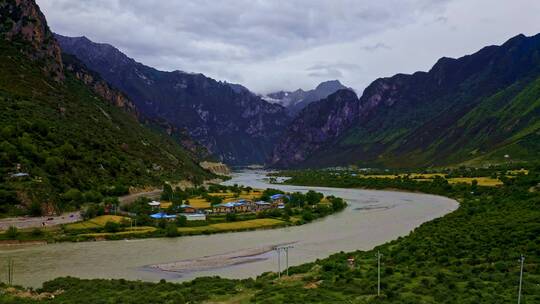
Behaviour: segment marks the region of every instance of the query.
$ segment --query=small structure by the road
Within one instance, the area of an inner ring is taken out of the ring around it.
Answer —
[[[249,208],[249,202],[246,200],[242,199],[237,201],[218,204],[213,209],[213,213],[225,213],[242,212],[246,212],[250,211]]]
[[[181,205],[180,206],[181,210],[182,208],[183,213],[188,213],[192,214],[197,212],[197,209],[191,206],[192,205],[183,204]]]
[[[256,211],[261,211],[266,210],[271,208],[271,203],[264,201],[258,201],[256,202],[255,203],[256,207]]]
[[[206,220],[206,214],[202,213],[182,213],[180,215],[185,217],[187,221],[202,221]]]
[[[174,219],[178,216],[174,215],[171,215],[167,214],[164,212],[160,212],[158,213],[157,213],[150,215],[151,218],[156,219],[165,219],[169,220]]]
[[[14,173],[9,176],[12,178],[20,178],[29,177],[29,173],[21,172],[17,173]]]
[[[150,206],[154,207],[158,207],[162,204],[160,202],[156,201],[152,201],[147,204]]]

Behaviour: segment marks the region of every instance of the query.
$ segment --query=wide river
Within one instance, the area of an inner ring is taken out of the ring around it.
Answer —
[[[173,238],[50,244],[45,245],[5,246],[0,247],[0,280],[4,280],[8,257],[14,258],[14,283],[26,286],[38,287],[45,281],[62,276],[72,276],[84,278],[122,278],[134,280],[156,281],[164,278],[170,281],[180,281],[202,276],[217,275],[230,278],[253,277],[264,272],[277,270],[277,253],[267,249],[279,244],[294,243],[294,248],[289,250],[289,265],[295,265],[316,260],[340,251],[367,250],[375,246],[405,235],[421,224],[457,209],[458,202],[444,197],[402,192],[277,185],[266,183],[264,171],[244,171],[235,174],[226,184],[239,184],[256,188],[276,188],[291,192],[312,190],[344,198],[350,205],[343,211],[306,225],[266,230]],[[183,265],[191,265],[188,271],[164,271],[148,266],[159,264],[178,262]],[[232,262],[226,266],[218,262],[225,259]]]

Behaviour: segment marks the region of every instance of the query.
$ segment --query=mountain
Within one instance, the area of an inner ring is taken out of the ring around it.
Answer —
[[[263,163],[269,155],[279,136],[290,120],[282,106],[266,102],[242,86],[214,80],[203,75],[178,71],[168,72],[160,71],[137,62],[110,45],[95,43],[84,37],[75,38],[56,35],[63,51],[75,56],[91,69],[97,72],[107,81],[127,94],[134,102],[141,114],[150,119],[161,119],[175,127],[187,129],[190,135],[226,163],[237,165],[256,163]]]
[[[331,80],[320,83],[315,89],[306,91],[299,89],[295,91],[281,91],[270,93],[262,98],[270,102],[279,104],[287,108],[288,112],[293,116],[297,115],[301,110],[311,103],[327,97],[331,94],[341,89],[350,89],[341,84],[338,80]]]
[[[62,63],[60,49],[48,27],[45,18],[33,0],[0,1],[0,10],[3,20],[0,29],[0,122],[0,214],[36,214],[78,209],[81,203],[100,201],[103,196],[124,194],[131,186],[161,186],[163,182],[187,179],[197,183],[214,176],[196,164],[189,153],[163,132],[156,132],[140,124],[137,119],[137,110],[127,97],[75,61],[67,59]]]
[[[456,59],[442,58],[427,72],[417,72],[411,75],[400,74],[387,78],[377,79],[365,89],[361,97],[357,98],[351,94],[333,96],[315,103],[303,110],[288,128],[270,159],[270,164],[277,167],[294,166],[326,166],[356,164],[364,166],[382,166],[401,167],[446,165],[466,162],[473,164],[534,159],[540,157],[540,34],[530,37],[518,35],[500,46],[488,46],[473,54]],[[348,99],[337,104],[333,99],[340,96]],[[340,128],[334,129],[327,127],[337,123]],[[314,116],[317,124],[312,126]]]

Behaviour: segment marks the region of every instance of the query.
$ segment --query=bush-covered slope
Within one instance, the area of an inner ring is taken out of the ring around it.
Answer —
[[[43,73],[39,61],[30,61],[19,49],[26,47],[26,42],[6,41],[1,40],[0,48],[0,213],[21,209],[13,208],[20,203],[27,207],[33,206],[35,212],[40,207],[50,209],[52,204],[61,207],[61,194],[73,188],[83,191],[96,190],[106,193],[115,185],[123,186],[157,184],[164,179],[190,179],[196,181],[209,177],[208,173],[194,163],[187,153],[170,138],[144,128],[134,116],[94,95],[89,88],[68,72],[63,82],[55,81]],[[30,175],[18,177],[12,175],[18,172]]]

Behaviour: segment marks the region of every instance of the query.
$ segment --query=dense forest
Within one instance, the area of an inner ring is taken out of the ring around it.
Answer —
[[[276,273],[265,273],[255,279],[233,280],[214,278],[202,278],[181,284],[132,282],[123,280],[85,280],[74,278],[59,278],[46,283],[35,293],[23,293],[20,289],[3,287],[5,292],[0,297],[3,303],[39,303],[36,297],[48,297],[54,294],[55,298],[47,301],[53,303],[197,303],[210,301],[229,303],[472,303],[506,303],[517,301],[520,264],[519,259],[522,254],[525,258],[524,266],[522,303],[538,303],[540,299],[540,194],[540,166],[529,166],[526,174],[518,174],[512,178],[505,179],[504,185],[496,187],[485,187],[474,184],[448,184],[443,177],[421,182],[406,179],[384,178],[375,180],[381,188],[391,188],[439,194],[457,199],[461,205],[457,211],[422,225],[406,236],[377,247],[369,251],[341,252],[324,259],[294,267],[289,270],[290,277],[278,278]],[[337,175],[320,172],[316,174],[310,173],[312,184],[335,186],[342,185]],[[377,252],[381,252],[381,295],[377,297]],[[500,174],[506,173],[506,169],[499,169]],[[314,179],[323,175],[325,179]],[[347,262],[353,257],[354,263]]]

